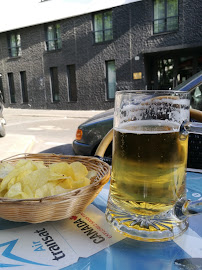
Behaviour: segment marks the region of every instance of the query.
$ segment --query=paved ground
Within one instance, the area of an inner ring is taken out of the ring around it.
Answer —
[[[3,112],[5,117],[10,115],[27,116],[25,115],[38,116],[46,116],[51,117],[60,116],[70,118],[86,118],[91,117],[99,113],[104,112],[102,111],[97,111],[93,110],[87,111],[75,110],[77,111],[71,110],[42,110],[24,109],[20,109],[4,108],[4,110]]]
[[[16,116],[16,121],[20,124],[19,120],[23,122],[26,117],[27,120],[27,116],[34,117],[32,118],[36,119],[36,117],[42,118],[46,117],[51,119],[53,117],[74,119],[86,119],[95,115],[103,111],[80,111],[58,110],[48,110],[18,109],[4,108],[4,115],[5,119],[9,119],[14,116]],[[0,160],[4,159],[11,156],[21,153],[26,153],[30,152],[35,141],[35,136],[31,135],[27,135],[19,136],[17,129],[15,133],[10,134],[8,126],[13,124],[9,122],[7,126],[7,132],[6,136],[0,139],[1,144],[0,149]]]

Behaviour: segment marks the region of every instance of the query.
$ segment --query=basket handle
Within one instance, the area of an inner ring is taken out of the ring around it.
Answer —
[[[104,157],[105,152],[109,145],[112,141],[113,137],[113,129],[111,129],[105,136],[100,143],[95,153],[95,156],[100,157]],[[198,110],[194,109],[190,109],[190,117],[195,120],[199,122],[202,122],[202,112]]]

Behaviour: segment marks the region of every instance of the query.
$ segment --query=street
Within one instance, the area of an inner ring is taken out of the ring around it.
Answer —
[[[0,139],[1,143],[0,154],[0,160],[21,153],[38,153],[42,152],[60,154],[73,155],[72,142],[74,139],[78,125],[85,121],[90,117],[101,112],[102,111],[77,111],[55,110],[32,110],[14,109],[4,108],[4,116],[6,120],[6,136]]]

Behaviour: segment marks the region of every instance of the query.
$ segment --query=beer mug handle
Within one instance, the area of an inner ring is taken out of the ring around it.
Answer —
[[[95,153],[95,157],[97,157],[107,162],[108,161],[110,161],[106,159],[108,158],[104,158],[104,155],[109,145],[112,141],[113,137],[113,127],[105,136],[100,143]]]
[[[182,220],[183,219],[197,214],[201,214],[202,212],[202,201],[194,201],[182,199],[178,201],[175,206],[175,214],[177,218]]]
[[[180,219],[182,219],[186,217],[202,213],[202,201],[193,201],[187,200],[181,199],[183,200],[178,201],[175,207],[175,215]],[[194,122],[183,122],[181,126],[181,133],[184,134],[194,133],[195,134],[201,134],[202,136],[202,123]],[[194,117],[195,115],[195,120],[202,122],[200,118],[200,113],[202,112],[195,110],[190,110],[191,117],[194,119],[193,115]],[[191,114],[193,113],[194,115]]]

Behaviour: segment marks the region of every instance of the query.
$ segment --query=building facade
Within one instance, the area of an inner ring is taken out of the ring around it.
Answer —
[[[202,69],[202,0],[192,1],[191,6],[189,0],[143,0],[140,1],[96,12],[22,28],[0,33],[0,86],[6,107],[21,108],[44,109],[91,110],[108,109],[113,107],[115,91],[130,89],[172,89],[180,83]]]

